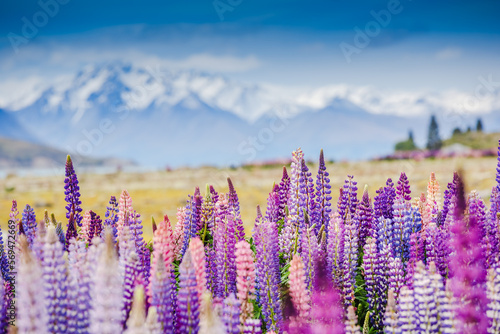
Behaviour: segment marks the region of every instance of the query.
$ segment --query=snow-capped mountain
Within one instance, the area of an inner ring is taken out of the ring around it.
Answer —
[[[116,62],[85,67],[71,79],[43,88],[35,99],[30,91],[31,99],[3,99],[10,122],[20,124],[25,132],[25,139],[35,141],[83,156],[112,156],[131,159],[148,166],[195,164],[237,164],[257,160],[288,156],[289,152],[299,146],[312,153],[324,147],[327,157],[338,159],[359,159],[390,152],[395,141],[406,138],[408,129],[412,128],[423,143],[429,113],[437,113],[443,116],[443,130],[448,131],[455,126],[462,126],[481,113],[486,113],[487,127],[500,127],[500,117],[491,111],[500,110],[500,92],[495,92],[475,105],[476,109],[461,113],[458,122],[450,118],[458,101],[467,96],[462,93],[382,93],[366,87],[330,86],[300,93],[280,88],[232,81],[222,76],[192,71],[171,71],[152,67],[141,67]],[[0,136],[10,136],[8,131],[0,126]]]

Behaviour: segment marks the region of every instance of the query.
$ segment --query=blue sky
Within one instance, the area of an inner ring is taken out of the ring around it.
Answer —
[[[44,11],[38,1],[4,0],[0,3],[0,70],[7,80],[27,78],[35,75],[49,80],[57,76],[72,73],[88,63],[120,58],[126,61],[161,59],[174,66],[196,67],[209,72],[220,72],[239,80],[302,87],[309,87],[333,84],[370,85],[386,89],[431,90],[457,89],[470,91],[476,84],[478,75],[499,74],[500,28],[500,1],[426,1],[422,0],[358,1],[277,1],[245,0],[139,1],[97,1],[59,0],[57,13],[51,17],[39,12]],[[356,27],[364,32],[368,24],[376,23],[373,14],[388,10],[391,5],[398,9],[373,37],[369,37],[369,44],[346,57],[341,45],[355,46]],[[40,25],[33,37],[24,38],[22,30],[27,21],[33,24],[38,18]],[[58,0],[42,1],[43,5],[53,3]],[[15,39],[19,44],[12,48]],[[220,8],[218,13],[214,3]]]

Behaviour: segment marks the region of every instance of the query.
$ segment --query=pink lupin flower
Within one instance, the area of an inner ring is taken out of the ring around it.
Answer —
[[[91,220],[91,216],[90,211],[86,211],[84,215],[83,214],[82,224],[81,228],[79,232],[79,237],[87,243],[90,243],[90,240],[88,240],[89,231],[90,231]]]
[[[207,291],[206,267],[205,252],[203,243],[199,237],[196,237],[191,239],[189,246],[195,270],[198,296],[199,300],[202,300],[202,296],[205,291]]]
[[[305,279],[306,279],[305,274],[304,264],[300,255],[294,254],[293,258],[290,263],[290,273],[289,277],[290,293],[292,300],[294,306],[298,313],[299,318],[299,322],[306,321],[309,316],[310,304],[311,300],[307,290]]]
[[[175,256],[176,260],[181,260],[183,241],[186,216],[186,209],[187,208],[183,207],[182,208],[178,208],[176,216],[177,216],[177,222],[174,229],[173,233],[174,251]]]
[[[122,233],[123,227],[124,226],[126,217],[128,218],[127,214],[128,215],[132,212],[133,212],[132,204],[132,200],[127,190],[123,190],[120,196],[118,208],[119,208],[118,216],[117,229],[117,236],[119,240]]]
[[[157,271],[158,261],[160,254],[163,256],[163,261],[165,267],[169,268],[173,261],[175,256],[174,251],[174,245],[172,228],[169,219],[166,214],[163,221],[158,224],[153,237],[153,256],[151,268],[151,275]],[[148,288],[148,298],[151,298],[151,287],[152,281],[151,281]]]
[[[251,317],[253,310],[253,305],[250,301],[256,297],[254,296],[255,290],[255,279],[256,275],[255,270],[254,256],[249,244],[246,240],[241,240],[235,245],[236,249],[236,262],[237,284],[237,296],[241,304],[240,321],[244,324],[247,318]]]
[[[436,214],[439,209],[440,203],[440,189],[438,181],[436,179],[435,174],[436,173],[432,172],[429,181],[427,191],[427,197],[425,206],[424,223],[425,227],[430,223],[433,218],[435,219],[437,214]]]
[[[19,220],[20,219],[16,217],[19,215],[19,212],[17,208],[17,202],[18,201],[14,200],[12,202],[11,212],[9,214],[10,219],[14,222],[17,227]]]

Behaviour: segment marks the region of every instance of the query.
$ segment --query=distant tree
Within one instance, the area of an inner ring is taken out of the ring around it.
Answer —
[[[469,125],[467,128],[467,131],[465,132],[469,133],[473,130],[471,128]]]
[[[453,130],[452,135],[453,136],[454,136],[462,134],[462,132],[460,128],[457,127]]]
[[[483,132],[483,127],[482,120],[479,118],[478,118],[476,126],[476,131],[479,132]]]
[[[442,141],[439,135],[439,128],[436,119],[435,115],[432,115],[431,118],[429,127],[428,136],[427,149],[434,151],[435,150],[439,150],[442,146]]]
[[[407,140],[396,143],[395,148],[396,151],[412,151],[418,149],[414,142],[413,133],[410,129],[409,133],[408,138]]]

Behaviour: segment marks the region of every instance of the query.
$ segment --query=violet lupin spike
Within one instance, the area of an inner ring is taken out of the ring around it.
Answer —
[[[65,187],[64,185],[65,193],[65,201],[67,202],[66,211],[67,209],[66,217],[68,220],[73,213],[73,219],[77,226],[81,226],[81,222],[82,218],[81,214],[82,210],[81,208],[80,191],[78,179],[74,169],[72,161],[68,154],[65,169]]]
[[[389,259],[388,268],[389,272],[388,277],[389,289],[393,291],[394,297],[397,302],[399,300],[399,296],[400,290],[404,283],[404,276],[403,265],[399,257],[392,257]]]
[[[97,236],[101,236],[103,229],[102,221],[99,215],[98,215],[91,210],[90,213],[91,218],[90,223],[87,240],[88,238],[88,243],[90,244],[92,243],[92,239]]]
[[[232,293],[223,300],[222,315],[222,320],[227,334],[240,334],[240,304],[239,300],[235,297],[234,293]]]
[[[218,216],[216,219],[216,230],[214,234],[214,246],[216,259],[217,273],[217,281],[216,279],[217,288],[214,294],[217,297],[225,298],[230,292],[236,292],[236,270],[235,255],[236,235],[235,220],[233,216],[230,214],[225,217]]]
[[[139,258],[140,262],[140,271],[147,287],[149,283],[149,279],[151,262],[151,254],[150,250],[146,246],[146,242],[144,241],[142,227],[143,229],[142,222],[139,215],[135,210],[129,214],[129,223],[130,233],[134,242],[135,250]]]
[[[229,188],[228,197],[228,201],[230,212],[232,212],[235,220],[235,224],[236,230],[237,241],[244,240],[245,238],[245,233],[243,223],[241,219],[239,200],[236,192],[232,182],[230,178],[227,179]]]
[[[450,182],[449,184],[448,182],[447,188],[444,192],[444,195],[443,208],[441,212],[441,218],[440,225],[445,221],[449,212],[451,202],[452,202],[453,198],[455,195],[455,184],[454,182]],[[456,174],[457,173],[454,173],[454,179]]]
[[[66,333],[68,324],[66,311],[68,306],[68,271],[67,264],[65,260],[63,247],[59,241],[54,227],[50,226],[47,232],[45,242],[43,248],[43,257],[42,266],[44,282],[45,300],[48,316],[48,331],[51,333]]]
[[[74,222],[73,215],[71,215],[69,219],[68,226],[66,233],[65,240],[65,250],[67,250],[69,249],[69,245],[71,241],[71,239],[75,239],[79,236],[78,235],[76,228],[76,223]]]
[[[298,213],[299,213],[299,225],[301,230],[310,227],[306,223],[305,212],[309,217],[308,222],[312,225],[312,221],[316,220],[316,211],[315,202],[314,183],[308,168],[303,158],[301,161],[301,171],[299,177],[299,205],[301,209]]]
[[[185,254],[183,259],[179,267],[180,276],[179,277],[179,288],[177,300],[177,309],[176,313],[177,319],[177,334],[196,334],[199,330],[199,304],[198,295],[196,287],[196,275],[193,265],[190,251],[188,250]]]
[[[109,206],[106,207],[106,211],[105,215],[104,226],[110,227],[112,229],[114,238],[114,242],[116,242],[117,235],[117,231],[118,213],[118,203],[115,196],[111,196],[109,203]],[[103,231],[104,233],[104,228]]]
[[[352,216],[355,214],[358,202],[357,197],[357,182],[353,180],[354,176],[348,175],[346,180],[345,180],[343,188],[341,190],[341,195],[338,202],[338,212],[345,222],[347,215],[348,210]]]
[[[279,286],[280,282],[279,273],[279,259],[277,237],[274,233],[274,229],[269,222],[265,222],[256,227],[254,235],[254,242],[256,249],[256,271],[259,284],[258,284],[260,300],[263,315],[267,330],[272,330],[276,332],[280,332],[282,324],[281,301],[279,297]]]
[[[477,220],[474,216],[469,217],[468,227],[463,219],[463,214],[465,207],[465,199],[463,187],[463,183],[461,181],[457,188],[457,200],[454,214],[455,218],[455,223],[451,230],[454,235],[451,242],[452,248],[452,253],[450,266],[454,276],[451,279],[452,288],[455,298],[461,301],[456,310],[457,328],[459,332],[468,331],[476,333],[485,333],[488,325],[488,320],[486,316],[486,309],[487,299],[483,286],[486,281],[486,270],[484,264],[485,259],[482,248],[480,244],[480,229]]]
[[[87,250],[85,241],[81,240],[77,240],[73,238],[70,243],[68,259],[69,265],[69,273],[73,285],[69,292],[74,295],[69,300],[72,304],[72,311],[74,315],[67,319],[74,321],[74,325],[77,333],[87,333],[89,328],[89,311],[91,307],[90,289],[91,283],[90,262],[87,258]]]
[[[89,333],[94,334],[114,334],[122,332],[121,314],[122,288],[115,248],[114,247],[112,233],[108,228],[105,233],[106,242],[104,251],[99,256],[93,277],[93,283],[91,286],[91,297],[90,324]]]
[[[436,303],[436,300],[433,289],[431,286],[431,281],[428,273],[425,269],[425,265],[421,262],[418,261],[413,283],[416,315],[416,327],[418,332],[425,333],[437,333],[439,329],[438,318],[438,311]]]
[[[379,299],[377,285],[377,269],[378,253],[376,244],[374,238],[368,238],[364,247],[364,252],[362,266],[364,279],[366,284],[365,288],[366,292],[367,300],[370,310],[373,310],[374,313],[377,308],[377,304]],[[372,317],[373,320],[373,314]]]
[[[286,215],[286,208],[288,201],[289,192],[290,186],[290,178],[288,175],[287,170],[285,166],[283,166],[283,172],[281,181],[279,185],[279,198],[280,202],[279,211],[279,220],[284,219],[285,219]]]
[[[415,300],[413,291],[406,286],[401,289],[399,303],[397,308],[399,333],[417,333],[416,320]]]
[[[379,217],[384,217],[384,209],[386,206],[386,196],[384,192],[384,189],[382,187],[375,191],[377,195],[374,198],[374,221],[378,221]]]
[[[343,272],[343,289],[345,301],[345,306],[352,305],[354,306],[354,292],[356,288],[356,282],[355,278],[358,259],[358,232],[356,219],[351,219],[351,214],[348,210],[345,221],[344,232],[344,247]]]
[[[317,213],[315,219],[312,223],[316,225],[316,233],[318,233],[321,226],[324,226],[326,232],[327,231],[330,218],[331,208],[331,202],[332,198],[331,193],[331,187],[330,183],[329,174],[326,170],[326,166],[325,164],[323,151],[321,149],[320,154],[318,171],[316,179],[316,197],[315,197]]]
[[[496,227],[491,221],[487,219],[486,212],[485,204],[479,195],[477,191],[473,190],[469,195],[468,200],[468,212],[469,218],[474,215],[480,229],[483,249],[485,255],[486,265],[488,269],[496,263],[496,243],[495,241]]]
[[[35,213],[33,209],[28,205],[26,205],[26,207],[23,212],[22,215],[22,221],[23,229],[31,249],[35,237],[37,229],[37,225]]]
[[[215,205],[216,201],[214,199],[209,187],[207,186],[206,194],[204,199],[202,203],[201,212],[201,217],[200,221],[202,225],[201,231],[200,232],[200,236],[203,243],[205,245],[207,244],[206,240],[207,236],[213,233],[215,224]]]
[[[366,185],[365,187],[362,198],[356,209],[356,215],[359,225],[359,231],[358,235],[359,241],[359,247],[362,248],[364,247],[366,240],[369,237],[373,227],[373,211],[370,199]]]
[[[277,224],[279,217],[280,202],[279,195],[279,187],[274,185],[273,189],[269,195],[267,201],[266,215],[265,218],[266,220],[274,223]]]
[[[17,314],[16,325],[20,333],[41,334],[49,333],[47,326],[48,318],[47,309],[45,304],[44,291],[39,287],[43,286],[43,274],[42,269],[39,263],[32,254],[25,236],[19,236],[20,254],[20,258],[18,270],[19,278],[17,283],[16,296]]]
[[[151,306],[156,308],[158,312],[158,320],[161,324],[163,329],[163,333],[173,333],[175,328],[175,302],[173,296],[175,292],[175,281],[172,277],[170,270],[171,270],[171,264],[166,265],[162,252],[160,253],[157,260],[158,262],[157,266],[155,266],[151,276]]]
[[[320,250],[318,243],[318,239],[315,233],[314,227],[310,226],[301,232],[300,236],[301,254],[305,266],[306,280],[306,286],[308,291],[312,290],[316,272],[316,267]],[[304,216],[306,217],[305,226],[309,226],[307,215],[304,211]]]
[[[131,310],[133,299],[133,294],[137,284],[138,280],[141,276],[140,267],[140,260],[134,249],[128,255],[128,257],[125,263],[124,275],[123,284],[123,291],[122,314],[122,323],[124,326],[129,316]]]
[[[301,170],[301,162],[303,158],[303,153],[300,148],[293,152],[292,153],[291,167],[289,193],[287,205],[288,205],[289,214],[293,216],[299,216],[300,185],[299,181]]]
[[[386,186],[384,187],[385,201],[386,199],[385,206],[383,212],[384,217],[390,219],[394,218],[393,217],[393,209],[394,201],[396,197],[396,190],[394,187],[394,183],[393,183],[391,178],[388,178],[386,182]]]
[[[375,283],[376,281],[375,287],[377,291],[377,295],[378,297],[376,313],[374,315],[374,324],[377,329],[382,329],[383,325],[383,318],[386,307],[387,300],[388,280],[388,264],[390,257],[391,252],[390,246],[386,246],[380,251],[375,263]]]
[[[255,298],[255,281],[256,275],[255,270],[254,255],[248,242],[243,240],[236,243],[236,259],[237,281],[237,296],[240,301],[241,305],[240,320],[243,325],[247,319],[250,318],[253,313],[253,306],[252,302]]]
[[[401,196],[404,200],[408,202],[411,201],[411,193],[409,181],[405,173],[403,172],[402,172],[398,181],[396,189],[396,195],[397,195]]]

